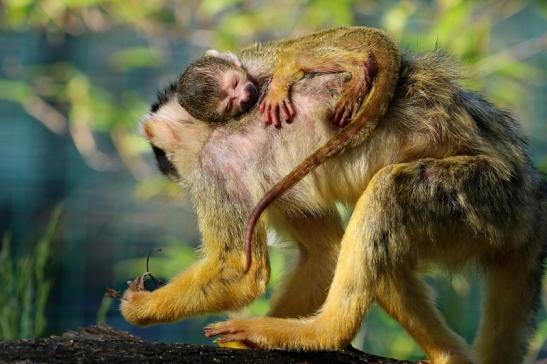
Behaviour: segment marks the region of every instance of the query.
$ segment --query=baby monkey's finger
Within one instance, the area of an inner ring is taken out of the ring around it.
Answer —
[[[338,124],[339,127],[344,127],[350,120],[350,115],[351,113],[350,108],[346,108],[339,121]]]
[[[270,115],[272,119],[273,123],[276,128],[281,128],[281,124],[279,118],[279,106],[280,105],[276,104],[272,106],[271,110]]]
[[[286,106],[288,109],[291,117],[294,117],[296,114],[296,112],[291,100],[290,99],[286,99],[285,104],[286,102]]]
[[[341,117],[342,111],[343,110],[341,107],[337,106],[334,111],[334,112],[331,117],[331,121],[336,125],[338,125]]]
[[[265,125],[271,125],[271,121],[270,114],[271,106],[270,104],[266,104],[264,108],[264,111],[262,117],[263,121],[267,124]]]
[[[288,123],[291,123],[292,120],[291,119],[292,117],[289,110],[287,106],[287,103],[284,99],[281,104],[281,112],[282,110],[284,120]]]

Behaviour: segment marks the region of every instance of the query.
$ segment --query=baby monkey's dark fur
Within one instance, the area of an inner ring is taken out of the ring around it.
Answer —
[[[228,70],[240,70],[232,63],[223,59],[211,56],[203,56],[189,65],[185,71],[180,77],[177,84],[177,94],[179,103],[194,117],[200,120],[218,123],[228,121],[231,116],[220,114],[217,110],[218,103],[221,95],[221,86],[219,76]]]

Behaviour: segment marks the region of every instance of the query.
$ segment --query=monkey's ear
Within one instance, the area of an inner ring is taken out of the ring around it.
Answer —
[[[205,56],[209,56],[222,59],[232,63],[236,66],[238,67],[242,67],[242,64],[239,58],[234,53],[228,52],[222,52],[222,53],[216,50],[212,49],[211,49],[207,51],[206,50]]]
[[[162,149],[168,151],[172,151],[181,141],[177,131],[177,126],[170,122],[155,118],[144,119],[142,123],[141,122],[143,136],[153,144]]]
[[[176,98],[172,98],[164,103],[155,111],[147,114],[141,119],[140,130],[142,135],[153,144],[167,151],[171,151],[183,140],[183,128],[182,124],[186,120],[192,120],[190,114],[180,106]]]

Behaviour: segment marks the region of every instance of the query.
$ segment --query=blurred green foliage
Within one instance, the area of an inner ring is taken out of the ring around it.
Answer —
[[[314,0],[291,1],[251,0],[123,1],[101,0],[4,0],[1,6],[0,29],[6,32],[41,34],[52,47],[86,36],[130,32],[139,36],[139,42],[131,43],[106,55],[108,68],[104,70],[110,77],[128,77],[136,70],[151,70],[161,76],[163,67],[178,62],[172,43],[190,45],[198,57],[207,48],[235,50],[254,41],[298,35],[331,26],[353,24],[382,27],[400,43],[402,48],[417,52],[426,52],[438,47],[451,53],[461,60],[469,77],[463,81],[470,88],[484,92],[498,104],[516,111],[537,151],[532,157],[547,173],[547,143],[544,108],[535,106],[545,102],[545,51],[547,47],[546,2],[539,1],[404,0],[400,1]],[[93,169],[102,170],[117,168],[111,161],[118,157],[136,179],[135,196],[147,200],[178,194],[177,187],[161,178],[144,161],[151,149],[135,132],[136,121],[147,111],[150,95],[131,88],[117,94],[83,67],[60,60],[38,64],[26,64],[12,58],[3,60],[4,78],[0,78],[0,99],[19,104],[53,133],[69,132],[78,150]],[[0,289],[17,290],[16,301],[3,301],[0,319],[2,338],[27,337],[40,334],[45,324],[39,319],[50,282],[38,273],[49,255],[49,245],[58,228],[56,214],[43,242],[38,245],[34,258],[23,259],[13,265],[9,256],[9,238],[5,238],[1,257],[0,276],[5,283]],[[451,326],[471,341],[478,321],[479,284],[471,273],[446,277],[435,271],[429,281],[439,293],[439,304]],[[414,343],[395,322],[376,307],[368,315],[365,324],[353,344],[377,354],[395,357],[418,358],[423,355]],[[163,243],[167,254],[151,258],[151,268],[159,277],[170,277],[189,265],[195,258],[194,249],[178,239],[169,238]],[[115,276],[122,280],[142,274],[145,265],[145,257],[135,260],[126,260],[116,265]],[[272,288],[279,281],[287,266],[288,254],[272,248]],[[542,321],[532,346],[531,359],[542,348],[547,337],[547,321]],[[116,150],[116,156],[106,154],[96,143],[96,135],[108,136]],[[265,296],[248,308],[253,315],[264,314],[267,310],[267,300],[271,295],[271,288]],[[98,322],[105,322],[112,302],[105,298],[97,316]],[[524,26],[531,17],[544,26],[528,29]],[[21,317],[8,310],[21,302],[24,309]],[[36,322],[29,324],[31,311]]]
[[[524,36],[525,40],[500,49],[494,46],[493,33],[505,20],[525,11],[545,17],[547,11],[543,2],[523,1],[418,0],[380,2],[312,0],[295,2],[287,0],[274,1],[256,0],[214,0],[177,2],[164,0],[143,3],[138,1],[82,0],[5,0],[0,29],[17,32],[34,31],[42,32],[53,45],[88,34],[109,34],[122,28],[129,29],[144,38],[140,45],[130,44],[107,55],[113,76],[127,73],[136,68],[160,69],[174,56],[167,39],[182,42],[201,48],[195,57],[205,48],[236,49],[257,40],[294,36],[330,26],[360,24],[382,27],[398,40],[403,48],[420,52],[433,50],[437,46],[454,54],[465,65],[470,77],[464,81],[470,88],[482,90],[501,105],[519,110],[525,123],[534,116],[527,113],[530,108],[530,84],[543,85],[546,75],[541,65],[527,60],[547,48],[547,32]],[[19,103],[32,115],[53,131],[59,133],[68,127],[78,148],[89,164],[98,169],[112,168],[109,158],[99,151],[92,134],[99,131],[110,133],[118,152],[134,174],[141,179],[150,175],[142,167],[142,155],[147,149],[146,143],[133,137],[135,121],[149,108],[146,99],[136,91],[128,90],[121,95],[115,95],[75,65],[61,62],[24,66],[13,60],[7,60],[7,79],[0,79],[0,98]]]
[[[0,340],[7,340],[24,339],[36,337],[43,333],[47,325],[46,306],[52,284],[50,265],[53,253],[53,245],[59,233],[61,221],[61,208],[57,208],[52,214],[49,224],[44,235],[36,245],[32,254],[16,258],[11,254],[10,245],[10,236],[6,234],[3,239],[0,255],[0,307]]]

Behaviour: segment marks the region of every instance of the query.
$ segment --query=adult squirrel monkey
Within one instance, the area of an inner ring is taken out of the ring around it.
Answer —
[[[143,133],[154,147],[162,169],[189,190],[195,204],[202,238],[202,257],[196,264],[154,292],[128,288],[121,303],[122,314],[130,322],[142,325],[173,321],[200,314],[241,308],[263,293],[270,277],[265,228],[272,228],[292,239],[303,252],[293,270],[273,300],[269,317],[231,320],[207,326],[204,333],[223,342],[242,341],[258,348],[296,350],[328,350],[344,348],[354,336],[372,303],[376,302],[408,331],[434,364],[458,363],[511,364],[522,363],[533,328],[540,295],[547,240],[547,181],[532,165],[515,119],[480,96],[459,86],[457,66],[440,54],[434,53],[415,58],[407,56],[402,59],[396,91],[382,120],[364,134],[357,144],[326,160],[271,204],[256,227],[251,251],[253,262],[246,273],[247,257],[241,242],[246,236],[246,223],[256,203],[278,181],[341,131],[325,122],[333,113],[346,86],[341,73],[306,77],[293,84],[290,97],[297,112],[293,125],[280,130],[263,127],[262,115],[256,107],[234,121],[219,123],[197,120],[180,106],[175,86],[167,90],[143,121]],[[431,262],[453,273],[465,265],[476,265],[485,276],[483,314],[473,348],[447,327],[419,274]],[[334,205],[340,201],[354,207],[346,229],[342,228]]]

